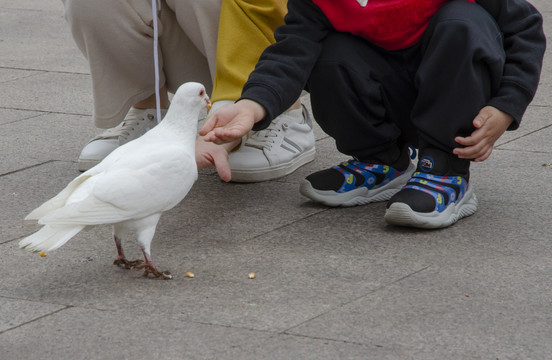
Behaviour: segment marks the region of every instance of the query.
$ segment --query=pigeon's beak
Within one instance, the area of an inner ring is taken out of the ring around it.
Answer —
[[[208,96],[205,96],[204,99],[206,103],[206,106],[207,110],[210,110],[212,106],[212,104]]]

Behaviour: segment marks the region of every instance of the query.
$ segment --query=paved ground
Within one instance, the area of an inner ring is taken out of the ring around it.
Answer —
[[[490,160],[473,166],[472,177],[481,206],[477,214],[446,230],[420,231],[389,227],[383,222],[384,203],[345,209],[329,209],[302,199],[296,188],[305,175],[345,159],[334,150],[332,141],[317,129],[317,160],[290,176],[276,181],[247,185],[223,184],[212,171],[204,171],[187,199],[163,217],[153,243],[153,255],[161,269],[169,268],[176,278],[169,282],[143,278],[140,272],[122,270],[111,265],[116,253],[108,226],[82,233],[62,248],[44,258],[17,249],[18,239],[38,229],[35,223],[22,221],[28,212],[58,192],[76,175],[76,157],[87,140],[96,132],[91,123],[91,86],[86,63],[74,45],[64,20],[61,2],[54,0],[0,0],[0,235],[0,359],[385,359],[552,359],[552,235],[551,231],[552,181],[552,62],[548,55],[540,88],[519,130],[503,136]],[[548,0],[533,1],[545,16],[547,33],[552,35],[552,3]],[[128,244],[130,258],[142,255],[135,243]],[[249,271],[258,274],[255,280],[248,279]],[[193,279],[185,278],[188,271],[196,273]]]

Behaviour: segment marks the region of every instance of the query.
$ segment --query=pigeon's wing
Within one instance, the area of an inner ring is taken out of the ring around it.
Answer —
[[[183,153],[181,148],[168,146],[162,151],[154,151],[155,155],[162,153],[165,157],[160,159],[150,153],[142,156],[142,162],[140,168],[132,168],[110,169],[101,175],[96,181],[90,195],[83,199],[70,204],[49,214],[39,221],[44,224],[78,224],[89,225],[115,223],[132,219],[138,219],[168,210],[180,202],[190,189],[197,178],[197,169],[194,157]]]
[[[65,206],[68,200],[75,190],[79,189],[84,182],[93,177],[103,173],[110,168],[116,163],[125,163],[125,157],[132,163],[132,158],[142,158],[140,150],[148,146],[141,137],[137,139],[117,148],[112,152],[101,162],[71,181],[58,195],[47,201],[27,215],[26,220],[37,220],[43,217],[50,212]]]
[[[142,159],[138,161],[143,161],[143,154],[147,150],[149,146],[154,146],[156,139],[151,140],[148,131],[146,134],[123,145],[116,148],[103,159],[100,163],[86,171],[83,175],[96,175],[104,172],[115,166],[123,167],[134,159]],[[163,146],[162,139],[161,139],[158,146]]]
[[[37,208],[33,210],[30,214],[26,216],[25,220],[37,220],[43,217],[50,212],[60,208],[65,205],[67,200],[76,189],[83,183],[90,178],[90,175],[83,174],[73,180],[59,193],[54,197],[47,201]]]

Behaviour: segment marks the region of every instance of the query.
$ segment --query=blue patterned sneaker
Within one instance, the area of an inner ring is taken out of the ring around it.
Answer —
[[[353,206],[366,204],[374,202],[387,200],[402,188],[413,172],[415,168],[413,163],[409,161],[409,167],[403,171],[399,171],[390,166],[377,164],[366,163],[355,160],[350,160],[328,169],[311,174],[300,184],[300,193],[310,199],[328,206]]]
[[[417,171],[413,173],[411,178],[404,187],[389,200],[384,218],[389,224],[422,228],[441,228],[449,226],[464,217],[474,214],[477,209],[477,199],[469,182],[469,161],[463,160],[435,149],[429,149],[421,153]]]

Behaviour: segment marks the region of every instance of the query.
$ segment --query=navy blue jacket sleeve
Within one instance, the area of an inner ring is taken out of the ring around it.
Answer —
[[[254,130],[266,128],[272,120],[290,107],[299,97],[321,52],[321,42],[331,28],[330,23],[320,9],[310,0],[288,0],[288,13],[285,18],[285,24],[276,29],[275,35],[276,43],[270,46],[263,52],[255,69],[250,76],[242,91],[241,99],[251,99],[261,104],[265,109],[267,114],[265,118],[254,126]]]
[[[538,86],[546,44],[546,40],[542,26],[542,15],[530,4],[524,0],[477,0],[477,3],[483,7],[496,21],[503,35],[503,41],[506,58],[503,74],[499,90],[488,103],[513,117],[514,121],[508,130],[513,130],[519,127],[522,116],[535,95]]]

